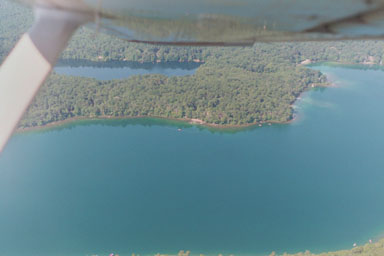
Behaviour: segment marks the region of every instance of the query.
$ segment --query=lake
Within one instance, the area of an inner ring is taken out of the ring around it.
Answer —
[[[113,252],[121,255],[166,253],[175,254],[180,250],[190,250],[194,256],[203,253],[207,255],[269,255],[272,251],[293,253],[307,249],[316,252],[352,248],[353,243],[363,244],[384,234],[384,135],[383,101],[384,91],[384,72],[377,70],[361,70],[338,67],[317,66],[336,84],[329,88],[316,88],[304,94],[295,106],[298,117],[292,124],[256,127],[239,130],[220,131],[193,126],[179,122],[151,119],[112,120],[104,121],[81,121],[56,128],[17,134],[11,140],[0,159],[0,255],[106,255]]]
[[[72,61],[63,61],[54,68],[54,72],[65,75],[88,77],[100,80],[105,80],[122,79],[127,78],[133,75],[160,74],[168,76],[178,76],[193,75],[201,63],[181,63],[177,62],[159,63],[146,63],[124,62],[115,61],[105,62],[96,62],[82,61],[85,63]]]

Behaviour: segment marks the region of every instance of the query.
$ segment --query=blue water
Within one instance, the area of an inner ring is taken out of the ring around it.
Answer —
[[[0,255],[106,255],[112,252],[120,255],[166,253],[175,254],[180,250],[190,250],[195,255],[203,254],[268,255],[271,251],[292,253],[308,249],[314,252],[351,248],[354,242],[361,244],[382,235],[384,230],[384,135],[384,100],[384,72],[320,66],[319,69],[328,75],[336,85],[330,88],[310,90],[296,104],[298,119],[290,124],[258,127],[235,131],[216,131],[173,122],[151,119],[96,121],[83,121],[57,128],[14,135],[0,159]]]
[[[74,66],[70,63],[62,64],[55,67],[54,70],[56,73],[66,75],[86,77],[95,78],[99,80],[105,80],[122,79],[127,78],[133,75],[158,74],[162,74],[168,76],[180,76],[193,75],[200,64],[192,63],[165,63],[147,64],[149,63],[141,64],[137,64],[133,65],[130,63],[125,64],[123,62],[118,64],[112,63],[114,65],[108,65],[108,63],[103,66],[98,65],[90,66]]]

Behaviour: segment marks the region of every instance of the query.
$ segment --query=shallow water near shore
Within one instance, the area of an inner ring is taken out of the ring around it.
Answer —
[[[384,72],[379,70],[361,70],[338,67],[319,66],[313,67],[327,74],[335,85],[328,88],[316,88],[305,93],[296,104],[297,120],[290,124],[255,127],[233,132],[226,132],[198,127],[178,122],[152,119],[81,121],[55,128],[18,134],[13,137],[0,159],[0,255],[106,255],[113,252],[121,255],[166,253],[175,254],[180,250],[190,250],[195,255],[203,254],[268,255],[271,251],[292,253],[307,250],[318,252],[351,248],[353,243],[361,244],[382,235],[384,230],[384,159],[382,155],[384,151],[384,100]]]

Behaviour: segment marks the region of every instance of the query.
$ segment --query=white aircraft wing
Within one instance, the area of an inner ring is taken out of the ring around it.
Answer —
[[[29,4],[59,8],[73,11],[90,12],[95,13],[95,23],[103,31],[130,41],[139,42],[188,45],[192,44],[207,45],[233,45],[244,44],[251,45],[255,42],[287,41],[331,40],[370,38],[382,38],[384,34],[384,0],[241,0],[103,0],[26,0]]]

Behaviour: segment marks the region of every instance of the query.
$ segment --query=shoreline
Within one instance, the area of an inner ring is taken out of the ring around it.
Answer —
[[[118,117],[110,116],[101,116],[97,117],[72,117],[64,120],[52,122],[47,124],[38,126],[21,128],[17,128],[14,133],[21,133],[46,129],[54,128],[58,128],[62,126],[80,121],[97,121],[116,120],[153,119],[157,119],[167,121],[177,121],[181,123],[186,124],[208,128],[212,128],[223,131],[224,130],[236,129],[240,129],[247,128],[255,126],[261,127],[265,125],[280,124],[288,124],[293,122],[296,120],[296,116],[289,120],[284,122],[273,121],[265,122],[260,122],[248,124],[238,125],[223,125],[207,123],[202,120],[198,119],[190,118],[171,118],[156,116],[125,116],[127,117],[122,116]]]
[[[340,256],[361,255],[365,256],[372,255],[382,255],[380,253],[384,252],[384,238],[379,238],[372,241],[372,240],[362,244],[354,246],[352,244],[352,248],[347,249],[333,250],[319,250],[322,252],[312,252],[308,250],[306,252],[304,251],[291,253],[285,252],[279,252],[273,251],[269,253],[240,253],[220,252],[212,253],[214,252],[206,253],[196,253],[192,251],[186,250],[190,252],[189,256],[196,256],[200,255],[207,256],[227,255],[246,256],[266,256],[270,255],[281,256],[302,256],[306,255],[311,256]],[[179,256],[180,254],[166,252],[164,253],[151,253],[139,254],[146,256]]]

